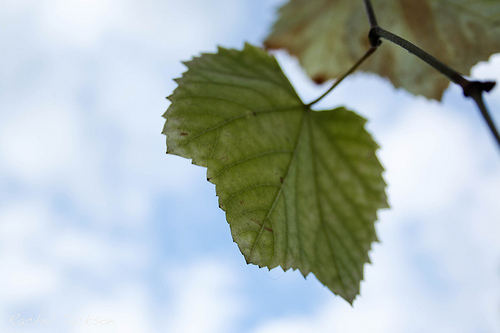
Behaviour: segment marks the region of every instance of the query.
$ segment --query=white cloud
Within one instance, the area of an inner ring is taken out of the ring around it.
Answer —
[[[240,26],[247,4],[228,0],[213,3],[194,1],[145,1],[86,0],[14,1],[2,2],[2,26],[24,34],[9,40],[3,71],[9,90],[0,95],[3,104],[0,137],[1,180],[8,180],[18,191],[6,192],[0,215],[0,261],[4,263],[0,275],[3,315],[19,306],[36,307],[59,318],[68,311],[76,318],[94,315],[117,320],[113,328],[95,328],[105,332],[153,332],[169,330],[173,332],[233,332],[239,319],[248,319],[252,312],[241,297],[242,285],[233,269],[214,259],[188,263],[179,252],[179,267],[165,269],[165,282],[172,295],[157,309],[152,298],[157,286],[141,277],[167,258],[153,256],[155,244],[146,235],[156,233],[150,220],[158,192],[182,199],[199,190],[198,183],[205,182],[205,169],[191,166],[189,160],[165,155],[165,137],[160,134],[163,123],[161,114],[167,107],[164,97],[174,85],[166,82],[180,73],[179,57],[185,60],[202,51],[213,51],[217,43],[230,43],[231,27]],[[486,143],[474,135],[465,117],[449,115],[454,112],[419,99],[397,110],[388,110],[394,95],[379,102],[373,98],[393,91],[386,85],[374,91],[380,81],[372,78],[363,99],[353,97],[351,90],[366,79],[361,76],[343,84],[323,105],[349,103],[371,117],[390,116],[395,124],[387,133],[377,133],[383,147],[381,155],[387,170],[393,209],[383,213],[377,226],[383,243],[375,246],[360,297],[352,308],[338,298],[319,306],[312,316],[287,313],[266,323],[258,321],[256,332],[329,332],[333,331],[390,332],[412,331],[473,331],[479,321],[492,330],[499,327],[498,314],[499,215],[497,205],[499,178],[495,160],[484,157]],[[51,208],[55,193],[62,194],[69,202],[71,216],[83,223],[69,221]],[[313,99],[320,91],[311,84],[300,86],[301,74],[296,74],[300,93]],[[443,281],[457,294],[433,296],[432,286]],[[410,241],[403,229],[413,220],[418,226]],[[70,275],[75,272],[95,272],[92,279],[84,276],[76,283]],[[420,256],[433,262],[422,267],[410,256]],[[68,329],[78,332],[89,330],[76,326]],[[266,307],[265,298],[254,302]],[[178,208],[179,215],[190,207]],[[81,94],[85,87],[93,93]],[[394,111],[403,115],[393,118]]]
[[[151,302],[148,291],[142,287],[134,283],[135,284],[123,284],[116,287],[112,292],[102,294],[82,295],[83,299],[80,305],[75,308],[74,312],[69,312],[64,309],[59,309],[59,326],[73,333],[88,332],[125,333],[146,332],[155,332],[154,326],[156,319],[151,314],[155,312],[151,307]]]
[[[334,332],[398,332],[405,331],[404,326],[402,322],[406,316],[401,316],[396,306],[389,301],[381,300],[377,305],[373,302],[363,305],[357,304],[354,309],[347,305],[343,305],[339,306],[338,299],[324,304],[313,316],[295,315],[292,317],[286,317],[274,320],[255,329],[252,333],[292,333],[315,332],[321,333]]]
[[[46,37],[53,39],[56,42],[61,42],[73,45],[90,46],[100,39],[110,17],[120,12],[120,2],[115,0],[50,0],[39,4],[39,9],[41,13],[41,27]]]
[[[461,190],[472,178],[474,161],[472,157],[475,151],[471,141],[471,131],[467,129],[467,122],[463,118],[450,116],[451,112],[439,107],[436,103],[423,100],[411,101],[409,106],[402,106],[397,112],[403,114],[388,133],[380,133],[382,149],[379,154],[387,170],[386,177],[389,184],[388,191],[392,206],[411,210],[426,211],[439,209],[454,201]],[[475,158],[482,159],[481,155]]]
[[[3,206],[0,215],[0,260],[2,264],[2,270],[0,270],[0,284],[5,287],[0,290],[4,302],[27,300],[54,292],[61,278],[60,272],[57,267],[45,265],[45,258],[40,258],[34,249],[26,245],[46,241],[45,226],[50,222],[50,214],[44,206],[37,202],[11,202]]]
[[[71,160],[75,157],[77,142],[77,121],[74,113],[68,110],[69,106],[56,104],[50,105],[33,106],[30,110],[23,110],[17,109],[15,115],[3,122],[0,129],[0,150],[3,161],[9,172],[30,181],[37,182],[47,177],[52,178],[68,167]]]
[[[166,310],[168,314],[166,325],[168,332],[200,333],[214,333],[233,332],[235,321],[242,314],[244,303],[235,290],[237,286],[238,277],[233,269],[220,262],[210,259],[206,259],[189,265],[184,265],[178,269],[169,269],[167,273],[167,283],[174,292],[169,309]]]
[[[2,305],[0,311],[5,319],[20,313],[21,318],[33,318],[34,322],[39,315],[55,322],[48,327],[37,327],[37,331],[50,332],[56,331],[75,332],[153,332],[149,295],[146,291],[147,286],[139,282],[142,272],[151,265],[150,247],[140,241],[140,237],[115,239],[104,233],[73,226],[48,208],[48,205],[40,200],[13,200],[3,203],[0,212],[0,259],[2,266],[0,277]],[[114,325],[85,325],[88,317],[114,320]],[[6,320],[0,323],[0,330],[7,331],[13,327],[21,328]],[[70,315],[71,323],[67,323],[66,315]],[[80,276],[75,281],[75,272]]]

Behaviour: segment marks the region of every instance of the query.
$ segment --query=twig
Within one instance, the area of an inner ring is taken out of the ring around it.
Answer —
[[[464,96],[472,98],[480,111],[497,143],[497,144],[500,149],[500,136],[496,127],[485,105],[482,97],[482,93],[491,91],[496,83],[492,81],[470,81],[465,78],[459,73],[410,42],[398,36],[379,27],[375,27],[370,30],[370,35],[377,37],[383,38],[393,43],[402,47],[422,60],[446,76],[453,82],[462,87]]]
[[[370,34],[383,38],[405,49],[419,58],[449,78],[452,82],[459,84],[463,89],[467,84],[468,80],[464,78],[457,72],[448,66],[438,60],[434,57],[410,42],[380,27],[375,27],[371,29]]]
[[[490,92],[496,84],[492,81],[469,81],[456,71],[410,42],[378,26],[372,5],[370,0],[364,0],[366,10],[371,27],[369,34],[370,43],[372,48],[380,46],[380,38],[383,38],[405,49],[419,58],[446,76],[453,82],[461,86],[465,96],[473,99],[481,113],[497,143],[500,149],[500,135],[484,103],[482,96],[483,92]]]
[[[490,114],[487,109],[483,100],[482,92],[486,90],[477,90],[473,89],[471,95],[469,95],[476,103],[491,132],[496,140],[500,148],[500,135],[494,123]],[[478,84],[482,84],[482,82],[475,81],[471,83],[473,84],[478,83]]]
[[[364,3],[366,11],[372,29],[373,28],[378,26],[378,25],[374,11],[370,0],[364,0]]]

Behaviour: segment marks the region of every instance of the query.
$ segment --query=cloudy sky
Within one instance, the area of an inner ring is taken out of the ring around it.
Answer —
[[[166,156],[162,113],[169,107],[166,98],[176,88],[173,80],[184,72],[181,62],[203,52],[214,52],[217,45],[240,49],[245,41],[260,45],[272,25],[277,7],[285,1],[117,0],[1,0],[0,5],[0,291],[0,332],[131,332],[244,333],[319,332],[500,332],[500,153],[473,104],[455,87],[448,88],[442,104],[414,97],[379,78],[363,74],[353,75],[317,106],[323,108],[345,105],[369,119],[368,127],[382,147],[378,154],[385,168],[391,209],[381,212],[377,230],[381,243],[375,245],[354,308],[309,276],[306,280],[297,272],[261,269],[248,265],[233,242],[223,213],[218,207],[214,186],[206,181],[206,171],[177,156]],[[312,101],[327,87],[311,84],[293,59],[278,51],[277,57],[304,101]],[[477,65],[473,77],[500,80],[500,57],[491,57],[490,62]],[[486,98],[500,124],[500,88]]]

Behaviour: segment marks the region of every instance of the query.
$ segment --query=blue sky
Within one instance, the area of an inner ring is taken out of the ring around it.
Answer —
[[[385,168],[391,209],[382,212],[376,226],[381,243],[374,245],[359,296],[352,308],[310,276],[305,280],[298,272],[261,269],[247,265],[232,240],[223,212],[219,209],[213,185],[206,181],[206,171],[177,156],[167,156],[161,116],[168,106],[167,96],[176,88],[172,79],[180,76],[186,68],[180,63],[204,52],[214,52],[217,46],[240,48],[246,40],[259,46],[271,27],[276,9],[283,1],[217,1],[43,0],[3,0],[0,4],[0,212],[0,332],[251,332],[500,332],[500,155],[475,107],[455,86],[448,89],[441,104],[394,89],[385,80],[366,74],[354,74],[318,105],[318,109],[345,105],[369,119],[368,128],[383,148],[378,153]],[[327,86],[316,86],[307,79],[294,59],[279,51],[275,54],[304,101],[314,100]],[[474,67],[473,76],[500,80],[500,56]],[[486,98],[499,124],[500,93],[497,88]],[[47,320],[44,325],[19,325],[22,319]],[[85,325],[89,317],[103,322],[98,325]]]

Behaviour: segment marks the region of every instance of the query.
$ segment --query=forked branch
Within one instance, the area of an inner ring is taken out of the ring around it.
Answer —
[[[369,34],[370,43],[372,48],[380,46],[380,38],[385,39],[405,49],[419,58],[440,72],[447,77],[453,82],[461,86],[465,96],[473,99],[481,113],[497,143],[500,149],[500,135],[483,100],[483,92],[490,92],[496,84],[492,81],[469,81],[458,72],[441,62],[437,59],[410,42],[378,26],[372,4],[370,0],[364,0],[366,10],[371,27]]]

